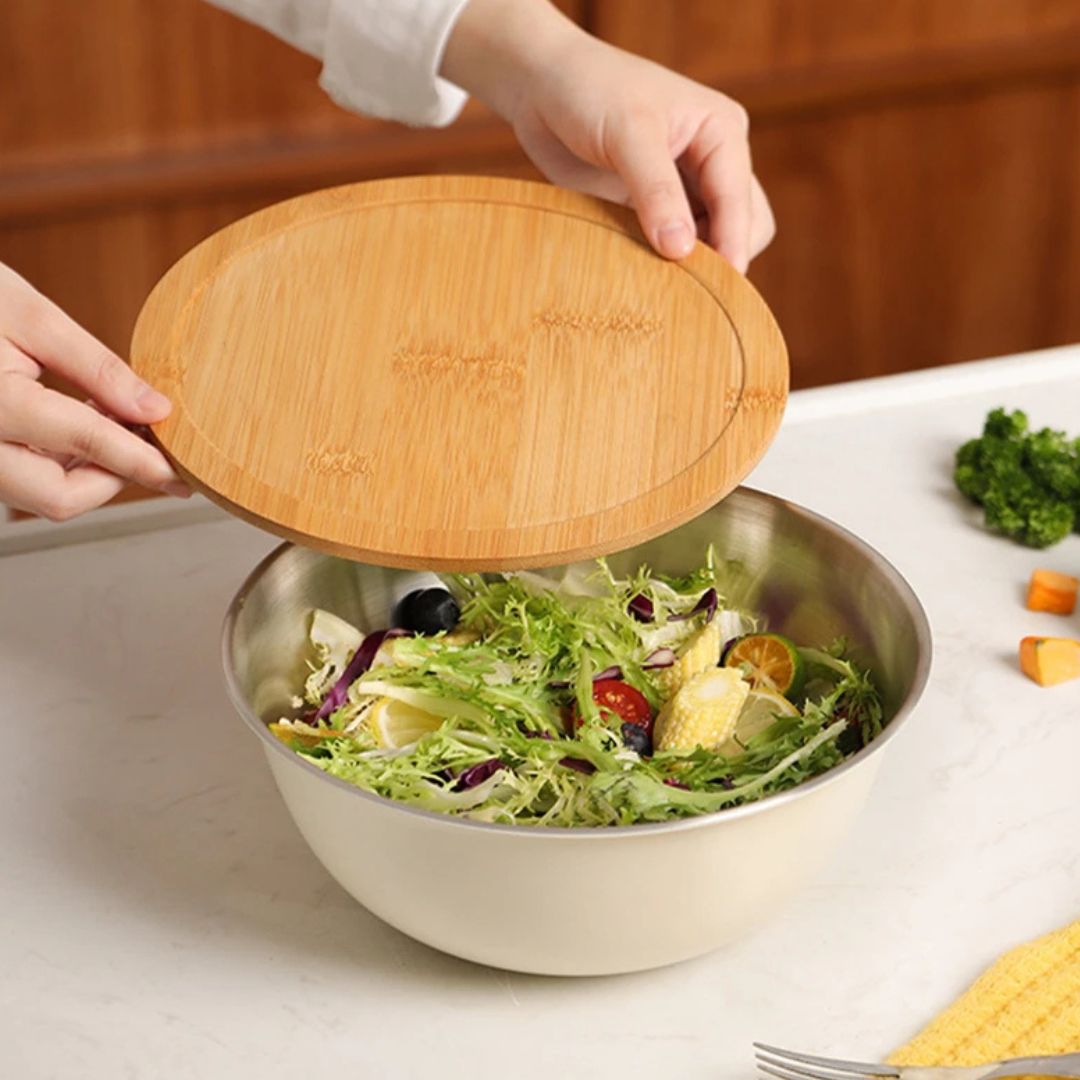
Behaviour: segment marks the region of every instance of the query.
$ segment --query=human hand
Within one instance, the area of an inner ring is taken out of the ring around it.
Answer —
[[[0,264],[0,502],[60,522],[111,500],[129,481],[176,495],[190,494],[161,453],[124,426],[123,422],[138,425],[159,421],[169,414],[169,400],[142,382],[121,360],[10,269]],[[39,379],[45,369],[67,379],[89,395],[86,405],[42,385]]]
[[[553,182],[635,207],[647,240],[665,257],[680,258],[692,251],[695,235],[716,248],[742,273],[771,240],[776,230],[768,199],[752,171],[746,110],[726,96],[662,67],[597,40],[574,25],[545,0],[470,0],[451,34],[443,57],[442,75],[484,101],[510,122],[529,159]]]

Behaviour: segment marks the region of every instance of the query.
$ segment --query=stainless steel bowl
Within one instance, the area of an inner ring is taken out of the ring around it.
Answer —
[[[708,543],[741,565],[735,602],[767,614],[769,626],[805,643],[825,643],[844,633],[873,671],[884,693],[888,725],[878,740],[829,773],[757,803],[683,821],[606,829],[548,829],[482,824],[419,810],[366,793],[320,771],[273,738],[265,724],[290,711],[289,699],[303,680],[307,617],[313,607],[326,608],[365,630],[383,625],[396,600],[428,579],[423,574],[351,563],[287,544],[277,549],[251,575],[232,603],[224,627],[223,654],[228,690],[237,709],[262,744],[282,795],[303,836],[330,873],[360,902],[397,929],[450,954],[508,969],[548,974],[605,975],[659,966],[699,955],[744,935],[770,917],[824,864],[855,820],[887,747],[923,691],[930,667],[930,633],[924,611],[909,586],[887,561],[854,536],[820,516],[772,496],[741,488],[693,522],[608,560],[617,573],[647,562],[659,571],[679,573],[698,564]]]

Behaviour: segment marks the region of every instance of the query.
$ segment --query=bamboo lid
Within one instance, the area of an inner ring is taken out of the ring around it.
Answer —
[[[629,210],[537,183],[477,177],[419,177],[357,184],[304,195],[248,216],[205,240],[172,267],[151,293],[138,319],[130,355],[136,371],[172,398],[174,412],[153,431],[162,448],[193,486],[246,520],[305,545],[366,562],[403,567],[474,569],[540,567],[622,549],[675,527],[721,499],[745,476],[771,442],[788,394],[786,352],[777,326],[759,295],[726,261],[703,245],[677,265],[650,251]]]

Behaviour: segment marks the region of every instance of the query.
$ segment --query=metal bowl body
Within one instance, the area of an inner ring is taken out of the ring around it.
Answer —
[[[302,834],[329,872],[370,911],[408,935],[456,956],[512,970],[557,975],[601,975],[656,967],[697,956],[746,935],[774,915],[833,855],[867,796],[884,750],[921,694],[930,668],[930,633],[922,606],[894,568],[868,546],[826,519],[777,498],[742,487],[704,515],[666,535],[608,559],[617,574],[646,562],[659,571],[681,572],[700,563],[708,543],[740,565],[731,600],[765,614],[770,627],[814,645],[845,634],[872,669],[883,691],[889,725],[873,744],[824,776],[754,804],[684,821],[609,829],[550,829],[487,825],[413,809],[364,792],[325,774],[284,746],[266,730],[266,722],[290,712],[289,699],[302,680],[308,614],[314,606],[330,610],[365,630],[383,625],[397,599],[428,580],[423,574],[357,564],[285,544],[259,565],[237,595],[226,619],[223,646],[226,679],[234,705],[262,742],[280,791]]]

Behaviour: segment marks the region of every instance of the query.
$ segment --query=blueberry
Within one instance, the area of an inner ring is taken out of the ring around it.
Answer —
[[[652,756],[652,742],[648,731],[640,725],[631,723],[623,723],[620,727],[624,745],[642,757]]]
[[[430,636],[443,631],[451,631],[456,625],[460,616],[460,610],[458,604],[447,590],[439,588],[429,588],[414,591],[405,596],[398,606],[395,623],[399,627],[421,635]]]

